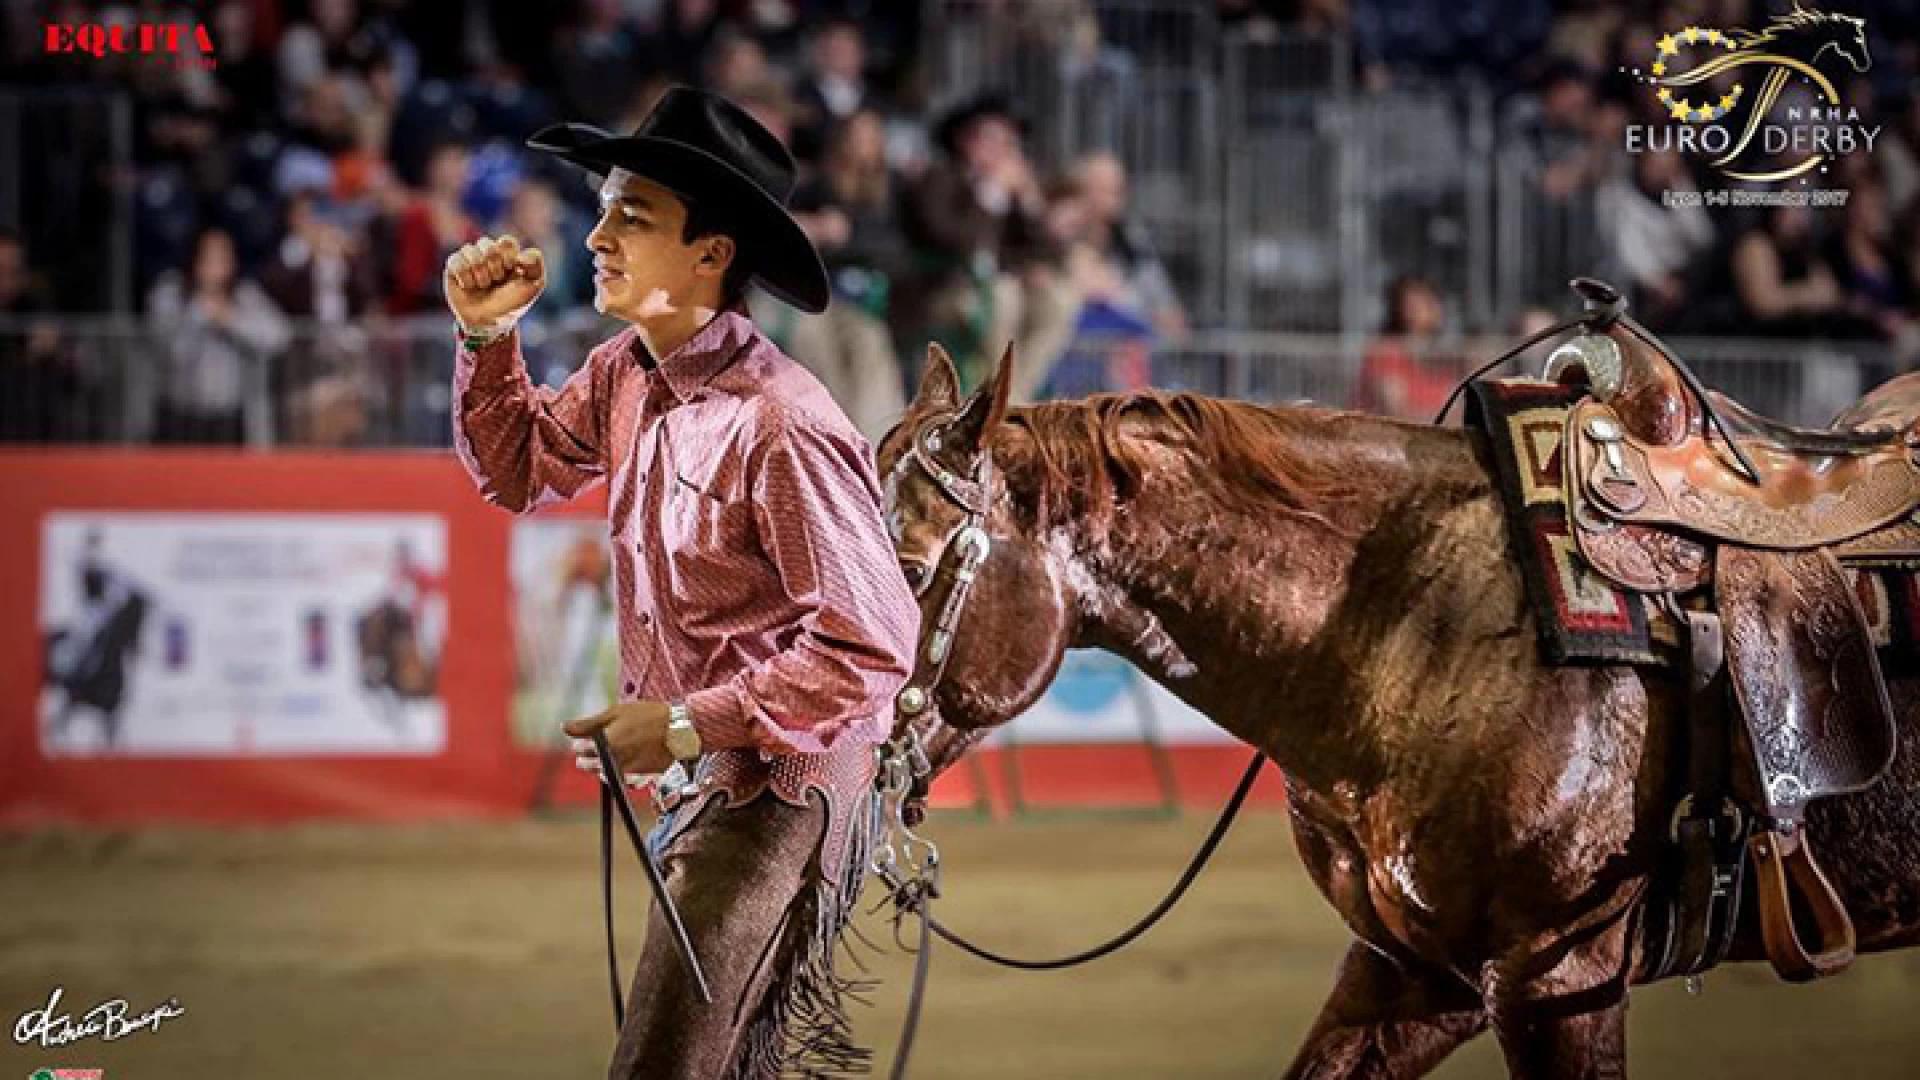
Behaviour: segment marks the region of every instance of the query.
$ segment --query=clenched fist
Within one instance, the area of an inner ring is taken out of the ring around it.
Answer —
[[[443,285],[449,306],[462,327],[469,330],[510,327],[533,305],[545,287],[544,262],[538,248],[521,249],[515,237],[508,235],[496,239],[487,236],[454,252],[446,261]]]

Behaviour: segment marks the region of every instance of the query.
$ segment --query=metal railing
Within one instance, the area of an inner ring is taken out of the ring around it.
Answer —
[[[451,324],[437,317],[350,325],[294,324],[286,348],[248,355],[240,396],[210,410],[182,398],[171,365],[196,358],[172,356],[166,328],[132,319],[0,319],[0,367],[10,375],[0,402],[0,442],[140,445],[185,441],[254,446],[444,447],[450,444],[454,339]],[[1345,407],[1358,400],[1370,342],[1352,335],[1251,332],[1199,332],[1177,342],[1149,343],[1139,339],[1078,338],[1055,367],[1050,385],[1061,396],[1153,387],[1267,402],[1311,401]],[[1874,384],[1898,371],[1894,356],[1879,347],[1755,340],[1682,339],[1671,342],[1707,382],[1763,412],[1797,424],[1823,424]],[[524,325],[524,354],[534,382],[557,387],[615,327],[589,315],[558,322],[532,320]],[[1433,373],[1453,379],[1509,347],[1514,338],[1492,336],[1444,342],[1416,358]],[[1515,365],[1537,374],[1545,358],[1538,349]]]

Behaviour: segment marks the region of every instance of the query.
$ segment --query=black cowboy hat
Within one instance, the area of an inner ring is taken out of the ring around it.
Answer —
[[[1025,118],[1014,106],[1011,99],[1003,90],[986,90],[960,101],[943,114],[934,127],[933,136],[937,145],[950,155],[958,154],[957,143],[960,135],[977,120],[989,117],[1003,118],[1014,126],[1023,137],[1029,135],[1029,126]]]
[[[617,136],[591,125],[573,123],[553,124],[531,135],[527,144],[599,174],[618,167],[666,187],[682,198],[718,206],[738,229],[738,258],[747,258],[759,283],[776,297],[808,313],[825,310],[830,296],[827,273],[810,239],[785,207],[795,182],[795,162],[783,143],[745,111],[721,96],[686,87],[671,87],[630,136]]]

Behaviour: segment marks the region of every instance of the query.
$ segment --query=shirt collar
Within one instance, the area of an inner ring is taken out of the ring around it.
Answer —
[[[683,402],[721,372],[752,337],[753,325],[742,304],[736,304],[719,313],[684,343],[656,363],[655,369],[676,399]],[[637,329],[633,333],[631,347],[636,364],[647,347]]]

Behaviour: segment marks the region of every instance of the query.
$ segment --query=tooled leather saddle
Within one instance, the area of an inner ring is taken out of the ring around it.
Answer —
[[[1740,881],[1752,866],[1763,942],[1780,976],[1801,982],[1845,970],[1855,954],[1852,921],[1817,861],[1804,825],[1805,807],[1813,799],[1864,790],[1883,775],[1896,749],[1895,723],[1871,633],[1844,567],[1920,566],[1920,372],[1894,378],[1845,412],[1830,429],[1799,428],[1767,419],[1702,386],[1686,365],[1625,314],[1620,294],[1603,283],[1581,278],[1573,284],[1588,309],[1582,332],[1552,353],[1546,378],[1586,386],[1591,394],[1568,413],[1563,465],[1577,548],[1591,568],[1622,588],[1656,596],[1685,628],[1690,662],[1688,791],[1673,815],[1671,838],[1685,857],[1675,876],[1678,903],[1652,974],[1697,974],[1724,959],[1740,906]]]

